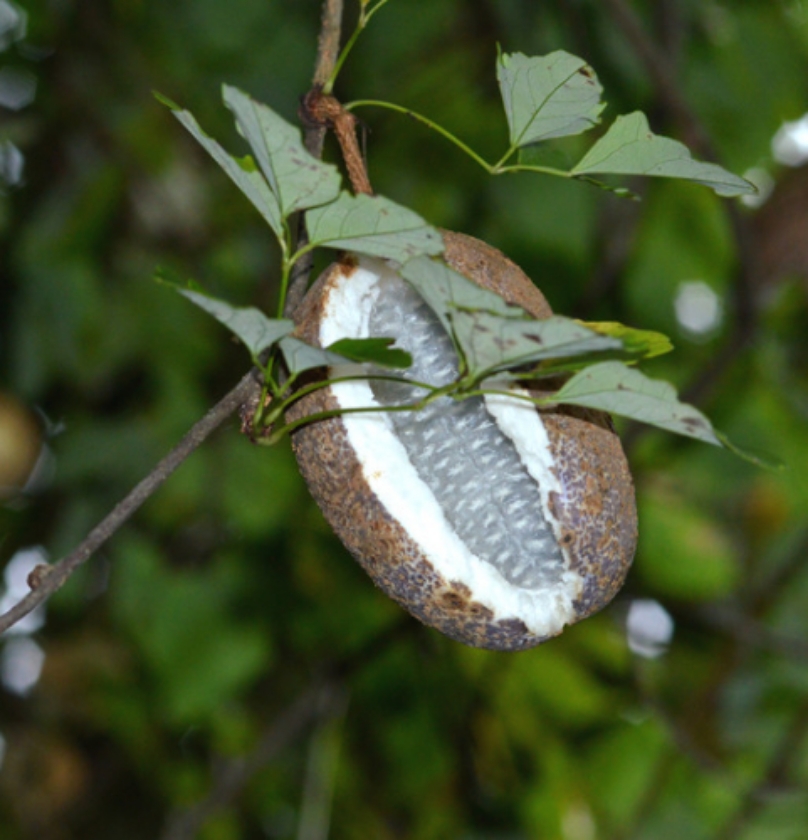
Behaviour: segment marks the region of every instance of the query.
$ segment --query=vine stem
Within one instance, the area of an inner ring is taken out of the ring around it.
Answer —
[[[344,106],[348,112],[360,107],[376,107],[394,111],[405,115],[425,125],[442,136],[462,151],[490,174],[495,174],[492,166],[469,146],[450,132],[427,117],[400,105],[380,100],[356,100]]]
[[[393,103],[380,100],[356,100],[343,106],[345,111],[352,112],[355,108],[366,107],[375,107],[390,110],[407,116],[423,124],[443,137],[459,149],[481,167],[490,175],[495,175],[525,171],[558,176],[569,179],[575,176],[570,172],[552,167],[528,164],[518,164],[506,165],[506,161],[513,156],[518,147],[512,145],[498,162],[492,164],[487,161],[467,144],[442,126],[429,118],[408,108]]]
[[[361,33],[373,17],[389,0],[379,0],[375,6],[370,9],[369,2],[360,2],[361,7],[358,22],[342,51],[336,59],[332,70],[327,79],[323,80],[322,89],[327,96],[333,92],[333,87],[345,61],[355,45]]]

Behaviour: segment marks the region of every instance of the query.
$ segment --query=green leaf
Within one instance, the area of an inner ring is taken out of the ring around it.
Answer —
[[[281,215],[284,219],[296,211],[322,205],[335,200],[339,194],[341,179],[335,166],[318,161],[303,146],[299,129],[289,123],[265,105],[257,102],[236,88],[225,85],[223,89],[223,102],[234,114],[238,128],[250,146],[260,169],[278,203]]]
[[[727,449],[739,457],[765,469],[779,470],[783,468],[783,463],[770,455],[740,447],[714,428],[708,419],[695,407],[679,401],[676,391],[670,383],[652,379],[620,362],[610,361],[591,366],[574,375],[553,397],[554,402],[587,406],[642,422]]]
[[[406,263],[399,272],[415,288],[437,315],[465,360],[469,372],[476,376],[545,359],[575,356],[580,354],[622,349],[623,344],[619,339],[599,334],[573,320],[557,316],[537,321],[520,307],[508,304],[497,294],[481,287],[440,261],[421,257]]]
[[[353,361],[346,357],[330,351],[312,346],[293,336],[287,335],[280,340],[279,345],[284,356],[290,374],[295,375],[311,369],[328,366],[349,364]]]
[[[294,322],[286,319],[271,319],[255,307],[236,307],[196,290],[181,288],[175,284],[170,283],[179,293],[213,316],[243,342],[254,359],[264,350],[277,342],[294,329]]]
[[[622,345],[619,339],[598,334],[571,319],[555,316],[541,320],[508,317],[482,310],[464,310],[450,313],[454,334],[462,349],[470,373],[476,376],[493,373],[504,368],[524,365],[546,359],[567,358],[586,353],[620,349]]]
[[[635,329],[617,322],[580,322],[589,329],[601,334],[618,338],[621,342],[625,351],[638,360],[652,358],[673,351],[673,345],[669,338],[664,334],[654,331]]]
[[[523,146],[549,138],[581,134],[598,123],[600,114],[605,106],[600,100],[602,88],[593,70],[584,60],[563,51],[557,51],[545,56],[529,57],[519,53],[499,55],[497,65],[497,75],[510,132],[510,143],[515,146]]]
[[[741,447],[733,442],[721,431],[715,430],[716,435],[721,442],[723,446],[739,457],[762,468],[773,471],[779,472],[785,470],[787,466],[783,461],[770,453],[758,449],[754,449],[746,446]]]
[[[673,386],[667,382],[651,379],[619,362],[609,361],[589,367],[575,375],[555,394],[554,401],[591,407],[650,424],[683,435],[695,438],[718,446],[723,445],[708,419],[693,406],[680,402]]]
[[[473,310],[484,310],[510,317],[521,318],[529,318],[528,313],[520,307],[507,304],[500,296],[479,286],[441,261],[422,256],[408,261],[398,272],[414,287],[436,314],[447,332],[452,335],[452,326],[450,314],[461,308]]]
[[[372,362],[386,367],[399,368],[406,368],[412,366],[412,356],[406,351],[392,346],[396,340],[391,338],[373,338],[352,339],[346,338],[338,340],[327,347],[326,350],[356,362]]]
[[[756,189],[750,182],[725,170],[718,165],[694,160],[686,146],[672,139],[655,135],[650,130],[646,116],[641,111],[625,116],[619,116],[603,137],[598,141],[572,170],[571,174],[575,176],[590,174],[628,174],[685,179],[708,186],[721,196],[735,196],[756,193]]]
[[[310,244],[348,250],[402,262],[423,254],[437,255],[443,252],[443,241],[437,229],[429,225],[416,213],[383,197],[363,195],[353,196],[344,191],[335,202],[307,212],[306,221]]]
[[[211,156],[252,203],[267,222],[278,237],[282,237],[281,210],[277,199],[267,185],[263,177],[249,158],[240,160],[232,156],[223,149],[220,144],[205,133],[189,111],[181,109],[167,98],[155,93],[157,99],[170,107],[178,120]]]

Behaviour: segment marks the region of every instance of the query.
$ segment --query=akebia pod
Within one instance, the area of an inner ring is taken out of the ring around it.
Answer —
[[[304,479],[335,532],[382,590],[422,621],[464,644],[499,650],[520,650],[540,643],[609,603],[623,582],[635,551],[637,526],[633,484],[624,454],[607,414],[564,407],[546,410],[505,395],[458,400],[442,397],[420,411],[349,413],[305,424],[293,433],[293,445]],[[351,256],[329,268],[313,286],[296,315],[298,336],[322,348],[343,337],[391,336],[415,358],[407,377],[440,385],[456,376],[457,358],[448,334],[420,296],[386,262]],[[464,235],[445,234],[447,262],[461,273],[540,319],[553,313],[541,293],[516,265],[495,249]],[[300,399],[287,418],[296,419],[326,410],[411,403],[421,392],[407,384],[365,380],[331,384]]]

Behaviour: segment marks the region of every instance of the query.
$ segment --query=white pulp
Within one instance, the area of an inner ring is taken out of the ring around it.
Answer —
[[[344,415],[342,419],[369,486],[382,504],[420,546],[423,553],[444,578],[468,585],[475,599],[493,610],[497,619],[519,618],[537,635],[557,634],[573,617],[572,603],[582,589],[581,577],[572,571],[557,541],[557,524],[548,512],[549,492],[564,493],[552,468],[548,437],[537,411],[528,403],[504,395],[458,401],[443,397],[418,412],[378,412]],[[319,334],[323,346],[344,337],[390,336],[415,357],[406,376],[440,386],[456,376],[456,359],[451,341],[432,312],[414,290],[382,261],[363,259],[358,268],[333,277]],[[425,392],[414,386],[376,380],[331,385],[340,407],[407,404]],[[333,369],[332,377],[350,370]]]

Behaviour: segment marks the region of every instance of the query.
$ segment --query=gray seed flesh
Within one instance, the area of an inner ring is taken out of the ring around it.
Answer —
[[[533,590],[558,584],[565,564],[557,541],[543,514],[542,502],[535,479],[527,472],[511,440],[504,435],[486,409],[482,398],[469,398],[459,402],[443,396],[419,411],[387,413],[389,418],[419,476],[433,492],[450,525],[474,555],[495,567],[511,585]],[[456,355],[451,340],[433,312],[413,289],[400,278],[382,278],[379,295],[370,315],[370,335],[396,338],[396,344],[412,353],[414,363],[405,376],[439,386],[452,381],[457,375]],[[424,389],[398,383],[370,380],[373,395],[380,404],[390,406],[414,402],[424,395]]]

